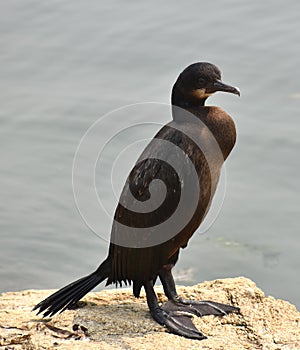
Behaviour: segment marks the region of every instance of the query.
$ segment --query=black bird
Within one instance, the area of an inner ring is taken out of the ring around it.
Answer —
[[[113,284],[132,283],[134,296],[139,297],[141,288],[145,289],[148,305],[153,319],[173,333],[190,338],[202,340],[206,338],[194,325],[191,320],[192,314],[200,317],[206,315],[224,315],[238,312],[240,308],[211,301],[185,300],[178,296],[171,270],[178,260],[180,248],[185,248],[190,238],[200,225],[208,211],[217,186],[222,165],[234,146],[236,139],[235,125],[231,117],[219,107],[205,105],[206,99],[215,92],[221,91],[240,95],[239,89],[221,82],[221,72],[215,65],[205,62],[190,64],[180,75],[172,88],[172,121],[161,128],[145,149],[132,170],[125,184],[115,213],[108,256],[94,272],[66,286],[39,303],[33,308],[46,317],[74,307],[80,299],[102,281],[106,280],[106,285]],[[153,287],[158,276],[161,281],[168,301],[160,306]],[[139,203],[145,203],[152,199],[158,207],[150,212],[131,210],[137,208]],[[161,202],[161,187],[150,186],[153,180],[161,180],[165,186],[165,198]],[[179,215],[176,211],[180,205],[183,199]]]

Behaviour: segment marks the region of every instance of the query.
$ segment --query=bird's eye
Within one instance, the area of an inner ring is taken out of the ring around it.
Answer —
[[[204,78],[199,78],[198,81],[199,85],[204,85],[205,83],[206,82]]]

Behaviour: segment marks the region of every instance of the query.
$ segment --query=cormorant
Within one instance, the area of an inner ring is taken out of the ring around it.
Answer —
[[[46,317],[67,309],[74,308],[79,300],[102,281],[107,280],[105,285],[132,282],[134,295],[139,298],[141,287],[145,289],[148,306],[153,319],[173,333],[190,338],[202,340],[206,338],[194,325],[191,320],[191,314],[201,317],[205,315],[224,315],[238,312],[240,308],[211,301],[185,300],[178,296],[172,274],[172,269],[178,259],[180,249],[185,247],[193,234],[200,225],[208,211],[217,186],[222,165],[234,146],[236,139],[235,125],[231,117],[219,107],[205,105],[206,99],[215,92],[221,91],[240,95],[239,89],[221,82],[221,71],[215,65],[205,62],[199,62],[190,65],[180,74],[172,89],[172,121],[161,128],[145,149],[132,170],[125,184],[115,213],[108,256],[93,273],[66,286],[39,303],[33,308]],[[161,188],[154,190],[152,180],[161,180],[165,186],[165,198],[160,205],[149,213],[132,209],[136,205],[160,196]],[[160,306],[153,287],[158,276],[161,281],[168,301]],[[182,198],[184,199],[180,214],[176,212]],[[167,222],[175,216],[178,222]],[[195,183],[193,173],[197,178]],[[188,194],[184,197],[186,189]]]

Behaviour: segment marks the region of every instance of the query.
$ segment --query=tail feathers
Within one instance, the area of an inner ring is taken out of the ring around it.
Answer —
[[[100,283],[108,277],[107,264],[105,266],[104,262],[96,271],[91,274],[76,281],[64,287],[53,294],[38,304],[33,308],[33,311],[38,309],[38,314],[43,313],[43,317],[52,316],[57,313],[65,311],[67,309],[74,307],[79,300],[90,291]]]

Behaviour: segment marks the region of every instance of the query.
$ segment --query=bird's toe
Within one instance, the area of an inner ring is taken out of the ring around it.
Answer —
[[[196,328],[192,321],[192,316],[190,313],[183,311],[170,311],[167,316],[165,322],[165,326],[170,332],[187,338],[200,340],[207,339],[207,337],[201,332]]]
[[[237,307],[230,305],[207,300],[202,301],[194,300],[185,300],[180,298],[178,304],[181,305],[186,306],[186,311],[188,311],[188,309],[192,309],[197,310],[193,313],[199,317],[203,316],[210,315],[220,316],[224,316],[231,313],[239,313],[240,309]],[[198,316],[197,314],[198,311]]]

